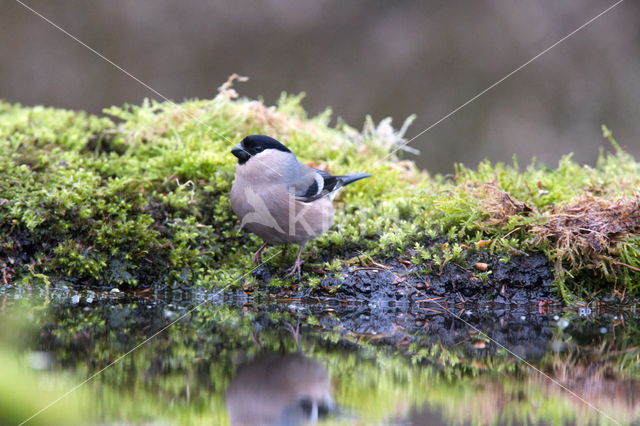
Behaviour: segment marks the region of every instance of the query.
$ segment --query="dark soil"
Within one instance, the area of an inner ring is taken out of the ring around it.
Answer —
[[[428,265],[417,266],[405,261],[395,259],[377,262],[367,267],[344,266],[340,274],[327,274],[318,287],[311,290],[302,288],[278,289],[278,296],[284,297],[307,298],[353,302],[411,304],[434,300],[447,303],[482,302],[519,305],[532,304],[546,304],[560,301],[553,293],[552,283],[553,274],[547,259],[541,254],[525,254],[512,257],[509,261],[504,262],[487,254],[479,254],[472,257],[467,264],[463,266],[453,263],[446,264],[442,269],[432,268]],[[254,277],[266,283],[272,275],[270,270],[263,267],[255,271]],[[482,263],[486,270],[481,273],[474,265]]]

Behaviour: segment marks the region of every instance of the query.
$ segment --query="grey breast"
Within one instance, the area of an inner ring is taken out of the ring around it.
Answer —
[[[297,162],[292,165],[291,158],[296,159],[290,154],[274,151],[260,154],[243,165],[236,166],[236,175],[231,194],[231,203],[234,211],[240,219],[243,226],[271,244],[292,243],[301,244],[326,232],[333,222],[333,204],[328,196],[310,203],[305,203],[296,199],[294,186],[287,185],[287,182],[298,182],[292,173],[298,173]],[[306,178],[313,180],[313,175]]]

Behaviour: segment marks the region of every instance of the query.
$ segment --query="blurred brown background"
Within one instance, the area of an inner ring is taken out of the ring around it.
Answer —
[[[367,113],[377,121],[390,115],[398,128],[406,116],[416,113],[418,118],[407,134],[412,137],[615,2],[594,0],[483,1],[279,0],[252,1],[192,0],[24,0],[25,2],[163,94],[177,101],[191,97],[213,97],[216,87],[235,71],[252,79],[239,87],[240,94],[273,102],[281,91],[307,93],[304,105],[312,115],[329,106],[352,126],[360,128]],[[474,165],[483,158],[509,161],[514,154],[526,163],[534,156],[553,167],[560,156],[572,151],[580,162],[593,163],[603,142],[599,125],[606,123],[623,146],[639,156],[640,146],[640,2],[628,0],[411,144],[422,151],[417,163],[433,172],[449,172],[454,162]],[[111,104],[140,103],[143,98],[157,96],[14,1],[0,0],[0,98],[29,105],[41,104],[99,112]]]

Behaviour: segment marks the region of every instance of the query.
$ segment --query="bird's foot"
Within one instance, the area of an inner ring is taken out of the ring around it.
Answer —
[[[290,323],[285,323],[285,327],[291,334],[294,339],[296,346],[299,352],[301,350],[300,339],[301,334],[300,331],[300,323],[301,322],[297,321],[295,326]]]
[[[301,272],[302,260],[298,257],[294,263],[292,267],[291,267],[286,275],[286,278],[288,278],[296,276],[299,281],[301,278]]]
[[[255,253],[253,256],[253,263],[256,264],[260,264],[261,262],[261,257],[264,250],[268,245],[269,244],[265,242]]]

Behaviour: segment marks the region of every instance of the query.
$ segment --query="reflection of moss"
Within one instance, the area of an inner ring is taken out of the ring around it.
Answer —
[[[6,300],[0,299],[0,324],[0,425],[18,425],[30,418],[28,424],[37,425],[69,425],[84,424],[88,411],[83,410],[82,401],[84,395],[82,391],[73,393],[65,397],[63,395],[76,384],[72,374],[47,371],[51,354],[29,350],[24,352],[17,350],[25,345],[24,338],[33,331],[24,329],[25,321],[18,309],[6,309]],[[37,413],[54,401],[62,397],[61,400],[32,418]]]
[[[0,424],[6,425],[19,424],[26,420],[53,401],[61,396],[75,384],[69,377],[45,373],[37,373],[29,368],[26,362],[17,362],[17,355],[0,344],[0,374],[3,378],[0,382]],[[82,414],[79,410],[80,404],[80,393],[63,400],[29,422],[29,424],[38,425],[67,424],[66,425],[82,424],[81,419]]]
[[[292,353],[298,349],[288,325],[300,321],[300,350],[326,367],[330,373],[336,402],[348,413],[356,416],[362,424],[396,423],[411,411],[424,406],[436,407],[451,424],[470,422],[475,424],[539,422],[553,424],[598,422],[598,414],[503,351],[469,354],[461,344],[447,345],[435,342],[419,332],[410,337],[416,344],[407,346],[351,335],[339,327],[324,330],[314,319],[298,311],[289,312],[283,305],[257,311],[246,306],[242,309],[204,304],[187,317],[104,371],[83,389],[81,400],[87,412],[96,413],[102,423],[166,421],[172,424],[228,424],[224,396],[238,365],[265,353]],[[178,317],[184,310],[142,301],[100,306],[90,305],[89,311],[79,310],[77,306],[55,307],[35,315],[41,349],[51,351],[58,369],[72,370],[80,380],[106,366],[171,320]],[[609,342],[609,351],[596,354],[590,349],[578,346],[567,334],[565,340],[575,345],[569,354],[548,354],[537,366],[581,395],[585,388],[577,384],[587,376],[588,365],[607,363],[617,367],[608,383],[618,383],[616,411],[606,411],[620,419],[634,420],[639,414],[631,396],[637,395],[638,383],[617,376],[637,374],[637,366],[626,370],[627,355],[637,358],[638,352],[624,351],[637,345],[636,321],[632,321],[617,334],[602,335],[593,345]],[[589,400],[611,408],[609,387],[592,388]],[[562,372],[556,367],[569,359],[571,363]]]
[[[436,272],[448,261],[462,264],[469,250],[489,250],[507,256],[520,250],[541,250],[556,264],[556,282],[563,295],[580,294],[580,289],[597,290],[595,285],[582,286],[594,277],[617,283],[617,289],[637,291],[640,246],[636,228],[628,227],[625,234],[612,236],[605,250],[566,252],[568,247],[556,244],[553,237],[533,239],[532,231],[545,224],[551,212],[572,204],[588,192],[607,200],[630,196],[640,182],[638,164],[621,150],[602,155],[595,168],[581,167],[566,156],[555,170],[534,163],[522,171],[517,166],[483,163],[475,170],[459,166],[453,178],[427,176],[409,162],[386,156],[405,139],[384,121],[377,127],[369,120],[361,133],[341,123],[335,128],[328,127],[329,113],[308,119],[300,105],[300,97],[283,96],[275,108],[266,108],[262,103],[245,99],[233,100],[225,91],[213,100],[189,101],[179,105],[149,101],[140,106],[113,107],[105,111],[117,121],[63,110],[0,104],[0,231],[4,236],[0,244],[0,259],[9,280],[66,280],[113,285],[162,282],[213,285],[227,282],[250,268],[250,253],[259,242],[244,232],[237,232],[237,221],[230,208],[228,194],[233,177],[234,161],[228,149],[248,133],[266,133],[282,140],[303,160],[328,168],[331,172],[366,171],[375,177],[347,188],[338,202],[337,220],[332,231],[314,242],[307,254],[310,259],[332,259],[359,252],[382,258],[410,250],[415,261]],[[443,235],[449,243],[432,247],[435,235]]]

